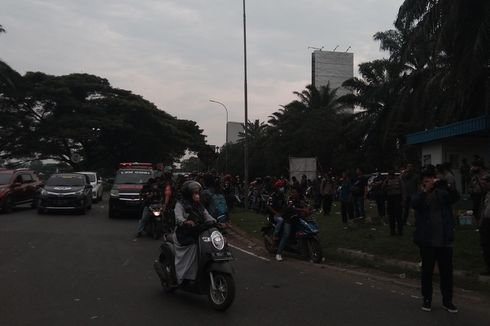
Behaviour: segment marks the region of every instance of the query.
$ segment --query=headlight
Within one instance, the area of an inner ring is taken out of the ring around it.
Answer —
[[[83,189],[74,193],[76,194],[74,195],[80,195],[78,196],[83,195],[84,191]]]
[[[40,194],[42,195],[40,196],[46,196],[48,193],[48,191],[44,189],[42,189]]]
[[[220,232],[218,231],[213,231],[211,235],[211,241],[213,245],[216,249],[221,250],[224,248],[225,242],[224,238]]]
[[[110,196],[113,197],[119,197],[119,190],[115,189],[114,189],[110,191]]]

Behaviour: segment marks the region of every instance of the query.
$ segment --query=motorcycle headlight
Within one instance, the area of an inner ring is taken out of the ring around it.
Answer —
[[[213,231],[211,235],[211,241],[213,245],[216,249],[221,250],[223,249],[225,245],[225,241],[223,236],[222,235],[219,231]]]
[[[156,216],[160,216],[161,215],[161,211],[159,210],[152,210],[153,214]]]
[[[110,196],[113,197],[119,197],[119,190],[116,189],[112,189],[110,192]]]

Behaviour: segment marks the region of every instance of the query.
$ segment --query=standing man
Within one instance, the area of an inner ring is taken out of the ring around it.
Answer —
[[[403,225],[409,224],[408,219],[411,207],[410,206],[411,201],[412,197],[416,194],[418,190],[419,180],[420,178],[415,172],[412,164],[407,164],[406,169],[402,173],[402,179],[405,190],[405,197],[403,205],[403,216],[402,221]]]
[[[326,216],[330,215],[331,209],[332,208],[333,196],[335,192],[335,184],[332,177],[328,174],[327,173],[323,179],[322,179],[320,187],[320,191],[322,198],[322,204],[323,214]]]
[[[354,215],[352,201],[351,185],[352,187],[350,176],[348,171],[345,171],[342,176],[342,181],[340,189],[339,198],[341,206],[341,211],[342,221],[344,226],[344,230],[348,229],[348,225],[349,221],[353,219]]]
[[[467,162],[466,158],[463,158],[462,160],[460,169],[461,177],[462,193],[465,194],[466,194],[468,189],[467,189],[469,181],[470,181],[470,167],[468,163]]]
[[[427,169],[422,175],[422,190],[415,195],[412,201],[412,207],[414,208],[416,221],[414,236],[414,241],[419,247],[422,261],[421,276],[421,281],[423,301],[422,310],[427,311],[431,311],[432,299],[432,278],[435,264],[437,261],[440,275],[440,286],[443,299],[443,307],[448,311],[452,313],[459,312],[452,302],[453,296],[453,256],[454,222],[452,214],[452,205],[459,199],[459,195],[456,190],[449,187],[446,182],[436,179],[435,171]]]
[[[486,192],[484,199],[482,203],[481,215],[479,221],[479,227],[480,241],[483,253],[483,256],[486,268],[480,275],[485,276],[490,276],[490,175],[488,175],[483,178],[481,183],[484,188]]]
[[[473,215],[478,225],[479,223],[479,219],[481,215],[480,212],[481,204],[485,194],[485,191],[481,181],[488,175],[484,167],[483,161],[477,157],[472,163],[471,170],[470,168],[471,174],[471,180],[469,190],[473,203]]]
[[[390,169],[387,177],[383,183],[382,187],[386,195],[387,207],[387,211],[389,219],[390,232],[392,236],[396,234],[395,229],[398,235],[402,235],[404,226],[402,219],[402,205],[404,201],[405,196],[403,182],[400,176],[397,176],[394,169]]]
[[[351,187],[352,194],[352,198],[355,218],[364,219],[365,217],[364,201],[365,197],[365,190],[367,183],[363,170],[360,168],[356,168],[356,176],[352,180],[352,189]]]

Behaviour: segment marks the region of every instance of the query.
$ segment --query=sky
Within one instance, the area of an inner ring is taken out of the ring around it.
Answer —
[[[209,144],[222,145],[225,140],[226,117],[224,108],[209,99],[221,102],[228,108],[229,121],[244,122],[243,0],[1,0],[0,23],[8,32],[0,35],[0,59],[22,74],[28,71],[39,71],[54,75],[63,75],[73,73],[90,73],[108,79],[112,86],[129,90],[142,96],[173,116],[196,121],[206,136]],[[266,121],[271,114],[296,98],[293,92],[303,90],[311,81],[311,47],[333,50],[338,44],[338,51],[345,51],[350,46],[354,54],[355,74],[360,63],[388,56],[372,38],[376,32],[391,29],[402,0],[246,0],[248,75],[248,119]]]

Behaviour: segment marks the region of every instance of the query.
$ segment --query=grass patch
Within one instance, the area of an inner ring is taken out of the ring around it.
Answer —
[[[420,261],[419,249],[413,242],[412,238],[414,227],[409,226],[405,228],[403,236],[390,236],[389,227],[382,224],[360,223],[354,223],[348,230],[344,230],[339,210],[340,204],[334,203],[331,216],[324,216],[319,213],[315,215],[320,227],[320,239],[325,256],[329,258],[338,259],[337,248],[344,248],[358,250],[388,258],[416,262]],[[455,233],[454,254],[454,269],[468,271],[476,274],[484,268],[479,239],[479,234],[474,226],[458,226]],[[236,209],[231,213],[232,223],[254,237],[261,239],[261,229],[266,220],[266,216],[242,209]],[[376,216],[375,205],[367,201],[366,206],[366,216]]]

